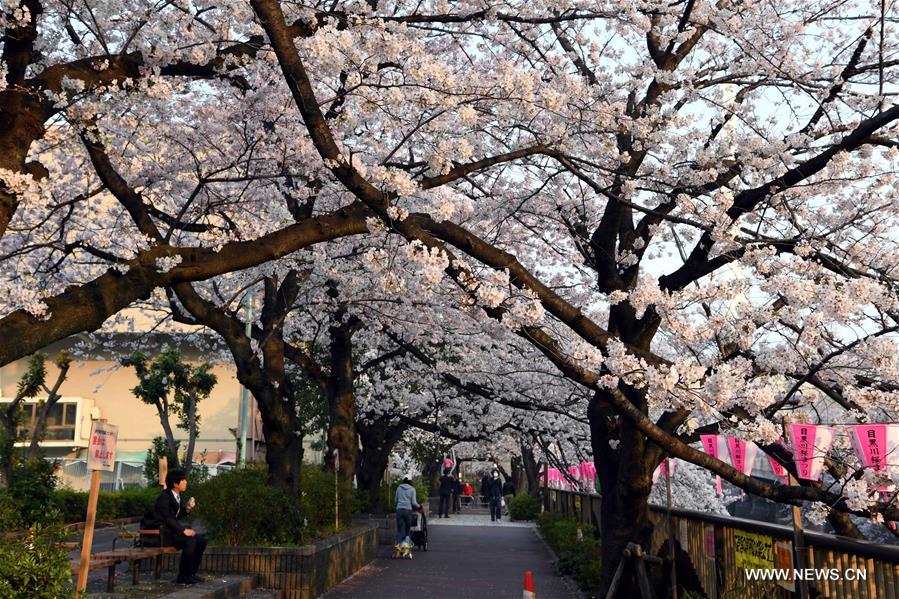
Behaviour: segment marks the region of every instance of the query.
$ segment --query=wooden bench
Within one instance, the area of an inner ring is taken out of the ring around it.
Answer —
[[[130,562],[132,571],[132,585],[139,585],[141,566],[144,559],[155,558],[154,571],[154,578],[158,580],[161,576],[162,562],[162,555],[176,553],[180,550],[171,546],[134,546],[120,549],[116,549],[116,543],[118,539],[131,539],[135,541],[155,538],[161,545],[161,534],[159,530],[140,530],[136,532],[122,531],[113,541],[113,550],[91,554],[88,570],[91,571],[108,568],[107,585],[107,592],[114,592],[115,580],[115,569],[118,564],[124,562]],[[71,570],[74,576],[78,572],[80,565],[80,560],[76,559],[71,562]]]

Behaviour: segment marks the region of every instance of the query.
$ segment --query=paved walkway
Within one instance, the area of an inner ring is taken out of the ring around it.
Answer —
[[[492,523],[486,516],[457,516],[442,520],[430,519],[428,552],[415,551],[412,559],[390,559],[391,547],[381,547],[378,559],[325,595],[325,599],[468,599],[501,599],[521,597],[524,572],[531,569],[534,577],[537,596],[541,599],[573,599],[581,596],[556,575],[551,556],[531,524],[510,522]]]

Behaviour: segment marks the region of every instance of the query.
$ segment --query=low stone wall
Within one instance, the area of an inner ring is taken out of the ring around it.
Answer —
[[[204,555],[200,574],[228,573],[256,575],[261,587],[283,590],[285,599],[314,599],[341,582],[376,558],[378,547],[378,524],[373,522],[363,524],[312,544],[296,547],[208,547]],[[163,568],[167,571],[177,571],[179,554],[169,554],[164,557]]]
[[[373,524],[377,526],[377,531],[378,541],[380,545],[394,546],[395,542],[396,528],[396,519],[395,514],[371,514],[369,515],[361,515],[353,517],[353,524],[358,525],[366,525]]]

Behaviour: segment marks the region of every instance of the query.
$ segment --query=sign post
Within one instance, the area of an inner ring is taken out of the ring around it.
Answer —
[[[93,422],[88,451],[87,469],[91,471],[91,478],[84,534],[82,542],[81,559],[78,574],[76,596],[80,597],[86,588],[97,509],[101,471],[114,471],[117,431],[117,426],[108,424],[105,419]]]

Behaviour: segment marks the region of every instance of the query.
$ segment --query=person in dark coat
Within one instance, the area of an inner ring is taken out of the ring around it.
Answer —
[[[485,507],[488,505],[487,488],[488,484],[490,480],[490,474],[487,472],[485,472],[481,480],[480,491],[480,495],[482,499],[482,503]]]
[[[503,484],[502,491],[503,497],[505,504],[505,509],[504,511],[506,515],[509,515],[509,507],[513,498],[515,494],[515,488],[514,484],[511,479],[512,478],[507,478],[505,483]]]
[[[458,478],[454,480],[452,488],[452,513],[456,514],[460,513],[461,509],[461,500],[462,486],[461,482]]]
[[[440,477],[439,496],[439,504],[438,517],[449,518],[449,506],[450,504],[452,491],[455,484],[455,479],[447,472],[446,472]]]
[[[185,471],[173,470],[166,475],[166,488],[156,499],[153,510],[153,515],[159,526],[164,546],[174,546],[181,550],[181,555],[177,582],[183,584],[192,584],[203,581],[197,574],[207,543],[204,535],[186,526],[181,521],[196,505],[195,499],[184,496],[187,486]]]
[[[490,511],[491,517],[491,521],[500,521],[502,513],[502,483],[500,479],[498,471],[493,471],[492,478],[489,478],[486,485],[485,493]]]

